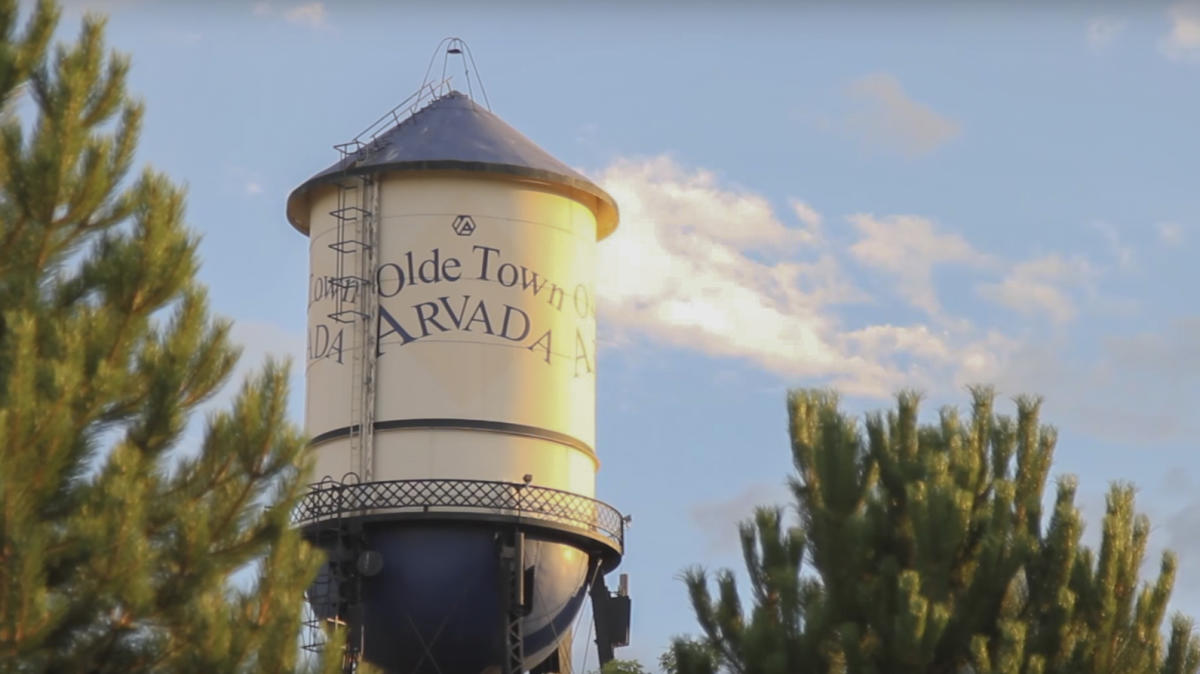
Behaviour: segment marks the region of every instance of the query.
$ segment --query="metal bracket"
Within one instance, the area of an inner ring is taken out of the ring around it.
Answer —
[[[601,668],[615,657],[614,648],[628,645],[631,613],[631,601],[628,595],[628,580],[625,574],[621,575],[618,593],[614,595],[608,590],[603,574],[597,573],[590,592],[599,662]]]

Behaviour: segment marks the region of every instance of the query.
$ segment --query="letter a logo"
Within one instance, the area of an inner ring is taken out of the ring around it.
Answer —
[[[470,215],[458,215],[454,220],[452,224],[452,228],[455,233],[460,236],[468,236],[472,235],[476,228],[474,221]]]

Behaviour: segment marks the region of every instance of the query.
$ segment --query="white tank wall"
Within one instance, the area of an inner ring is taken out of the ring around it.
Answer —
[[[384,177],[380,184],[378,282],[380,313],[376,421],[373,479],[452,478],[518,481],[528,472],[536,484],[593,496],[595,470],[595,342],[594,259],[597,220],[582,204],[536,185],[477,174],[423,176],[401,173]],[[351,400],[359,384],[352,380],[356,343],[354,328],[331,320],[335,299],[320,279],[334,275],[336,253],[327,246],[336,239],[335,190],[326,187],[312,196],[310,245],[309,359],[307,365],[306,431],[314,438],[352,425]],[[326,475],[339,479],[353,468],[349,437],[317,442],[317,480]],[[452,226],[459,215],[470,215],[476,227],[473,235],[458,235]]]

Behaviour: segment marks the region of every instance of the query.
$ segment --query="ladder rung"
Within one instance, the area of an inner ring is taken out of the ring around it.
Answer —
[[[339,220],[355,220],[362,216],[369,216],[371,212],[357,206],[348,206],[330,211],[330,215]]]
[[[349,324],[354,323],[358,319],[365,319],[369,318],[369,315],[363,312],[355,310],[344,310],[328,314],[328,317],[333,320],[340,323]]]
[[[336,288],[346,289],[370,286],[369,280],[358,276],[349,275],[349,276],[334,277],[327,279],[326,284]]]
[[[347,254],[369,249],[370,245],[362,241],[351,239],[347,239],[328,244],[328,247],[341,254]]]

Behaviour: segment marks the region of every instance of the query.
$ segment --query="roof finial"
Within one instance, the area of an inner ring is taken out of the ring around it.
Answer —
[[[437,45],[421,84],[422,89],[431,83],[430,77],[434,64],[439,53],[443,54],[443,60],[440,81],[445,83],[449,78],[446,73],[451,56],[457,56],[461,59],[469,97],[475,100],[472,81],[479,86],[486,107],[490,112],[491,108],[479,71],[469,47],[463,39],[454,36],[445,38]]]

